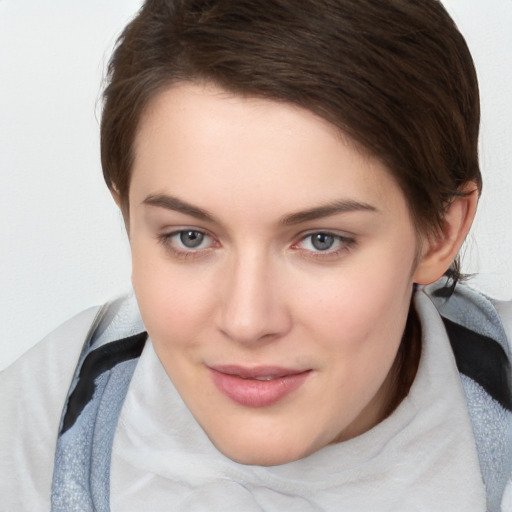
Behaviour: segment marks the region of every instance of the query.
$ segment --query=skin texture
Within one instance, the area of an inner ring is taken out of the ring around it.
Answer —
[[[143,116],[136,139],[128,224],[133,261],[133,283],[141,313],[159,359],[195,418],[221,452],[240,463],[268,465],[285,463],[306,456],[330,444],[357,436],[380,422],[393,393],[390,373],[405,326],[414,281],[432,282],[449,267],[475,211],[462,201],[455,201],[453,218],[446,235],[431,243],[417,236],[402,192],[383,164],[362,152],[329,123],[296,106],[262,99],[236,97],[210,85],[179,84],[157,96]],[[300,386],[272,404],[256,407],[238,403],[217,389],[209,367],[236,365],[248,369],[272,365],[308,374]],[[193,231],[204,235],[197,248],[186,247],[179,233]],[[313,244],[312,233],[330,233],[332,246],[323,251]]]

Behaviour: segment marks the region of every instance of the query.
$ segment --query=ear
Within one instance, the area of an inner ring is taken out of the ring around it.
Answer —
[[[468,233],[473,221],[476,211],[479,195],[478,187],[471,181],[461,190],[461,194],[453,198],[443,217],[441,229],[439,232],[425,240],[421,258],[414,274],[414,282],[420,284],[429,284],[441,278],[451,265]]]

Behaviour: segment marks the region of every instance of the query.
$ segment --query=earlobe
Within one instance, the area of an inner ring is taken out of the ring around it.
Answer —
[[[444,215],[441,230],[435,235],[426,240],[421,258],[414,274],[414,282],[420,284],[429,284],[434,282],[444,275],[454,260],[471,227],[476,211],[479,195],[478,187],[472,181],[461,190],[461,194],[453,198]]]

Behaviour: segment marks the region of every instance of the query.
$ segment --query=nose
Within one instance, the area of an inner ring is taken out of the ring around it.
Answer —
[[[286,291],[283,287],[283,283],[279,276],[279,269],[266,258],[255,254],[245,256],[240,255],[232,265],[222,287],[223,292],[220,298],[219,327],[224,336],[239,343],[250,344],[258,342],[273,340],[283,336],[291,329],[292,321],[286,298]]]

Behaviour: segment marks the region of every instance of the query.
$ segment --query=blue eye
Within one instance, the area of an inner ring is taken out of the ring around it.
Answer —
[[[159,240],[167,250],[179,257],[198,257],[210,249],[216,247],[217,243],[212,237],[201,231],[193,229],[185,229],[164,234],[158,236]]]
[[[323,254],[332,256],[347,250],[355,243],[353,239],[327,232],[314,232],[303,237],[295,246],[295,247],[307,252],[318,255]]]
[[[201,246],[205,238],[205,234],[197,231],[180,231],[179,234],[179,240],[184,247],[191,249],[195,249]]]
[[[336,241],[334,236],[329,234],[323,233],[317,233],[310,235],[311,245],[316,249],[320,251],[325,251],[331,249],[335,242]]]

